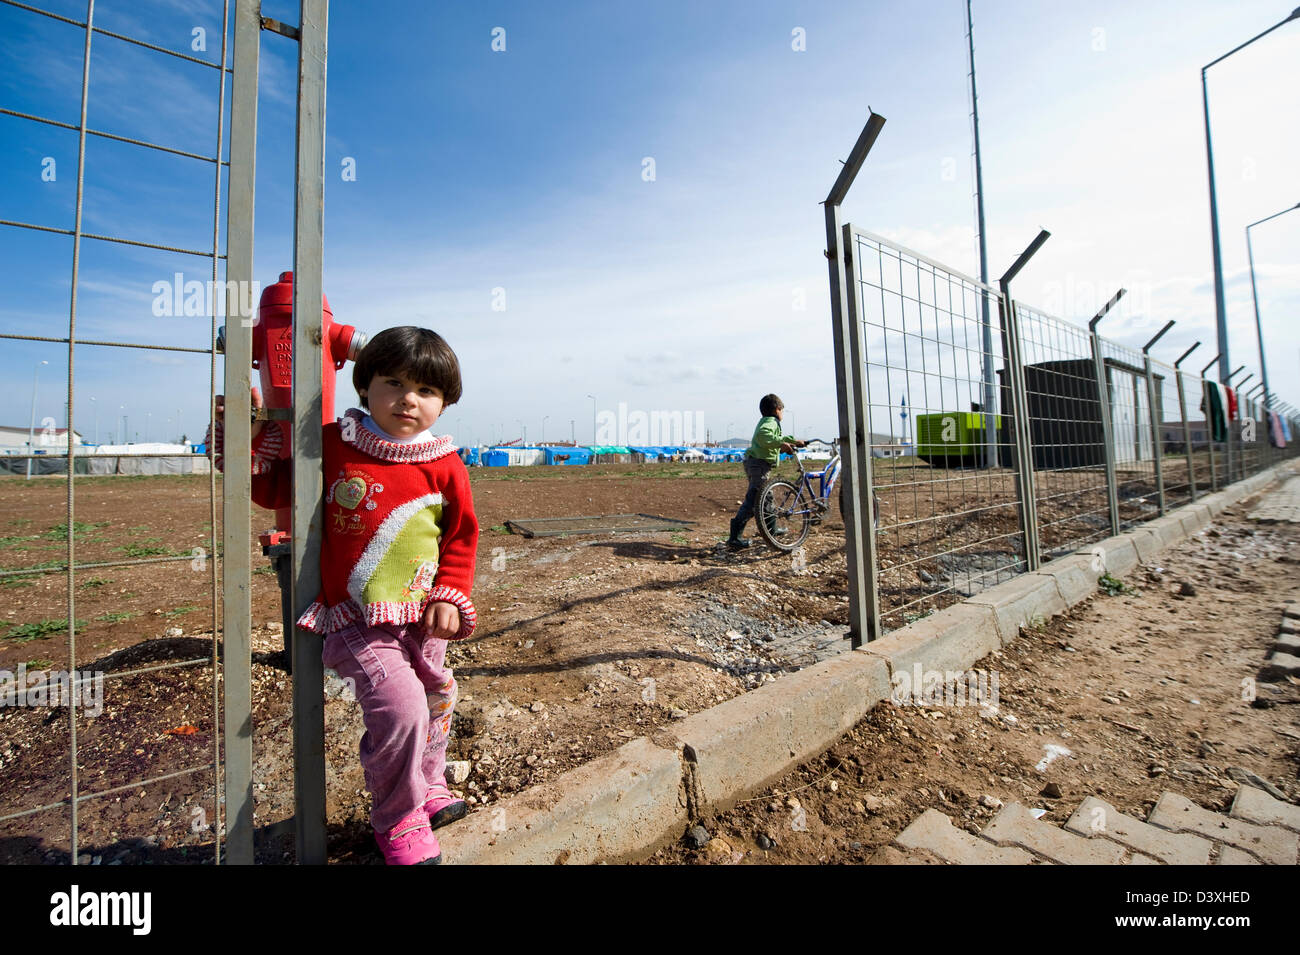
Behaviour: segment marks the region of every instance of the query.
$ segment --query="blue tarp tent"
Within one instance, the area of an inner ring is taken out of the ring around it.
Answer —
[[[544,448],[545,454],[545,465],[585,465],[590,463],[591,449],[584,447],[549,447]]]
[[[477,447],[463,447],[458,450],[458,453],[464,463],[468,466],[480,465],[480,449]]]
[[[504,451],[494,449],[483,452],[480,458],[481,462],[484,466],[497,467],[509,466],[509,455]]]

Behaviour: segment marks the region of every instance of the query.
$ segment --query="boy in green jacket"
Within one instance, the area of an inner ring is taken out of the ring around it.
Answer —
[[[780,452],[793,454],[795,448],[808,444],[782,433],[780,423],[783,416],[784,404],[776,394],[769,394],[760,399],[760,412],[763,416],[756,427],[752,440],[744,459],[744,467],[748,480],[747,493],[736,515],[730,523],[730,536],[726,545],[733,550],[747,548],[752,543],[741,536],[746,525],[755,511],[759,495],[772,468],[778,463]]]

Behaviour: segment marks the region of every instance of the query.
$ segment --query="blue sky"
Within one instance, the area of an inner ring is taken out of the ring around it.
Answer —
[[[338,3],[330,11],[324,285],[337,319],[371,333],[395,323],[437,328],[461,356],[466,394],[438,425],[464,443],[528,436],[591,438],[592,407],[699,412],[716,439],[750,432],[762,393],[781,393],[797,433],[831,435],[836,411],[821,201],[872,106],[888,123],[844,207],[845,219],[967,272],[976,273],[963,2],[928,3]],[[1274,3],[975,3],[990,270],[996,279],[1042,226],[1054,235],[1014,286],[1018,299],[1082,322],[1121,284],[1131,292],[1106,333],[1138,346],[1170,317],[1179,323],[1156,349],[1167,360],[1201,338],[1202,365],[1216,350],[1199,67],[1288,14]],[[1300,153],[1300,23],[1292,23],[1212,70],[1210,91],[1233,362],[1258,370],[1243,226],[1300,201],[1295,159]],[[213,166],[89,137],[83,229],[194,249],[212,246]],[[94,36],[89,126],[206,155],[216,148],[217,72]],[[209,373],[205,357],[85,346],[76,349],[76,428],[89,438],[120,434],[123,413],[133,438],[202,434]],[[205,346],[209,318],[153,315],[154,282],[211,278],[210,259],[83,240],[77,337]],[[268,284],[292,262],[295,43],[263,32],[255,247],[257,278]],[[77,123],[83,33],[79,29],[0,5],[0,106]],[[0,117],[0,218],[71,228],[76,188],[76,132]],[[16,334],[67,335],[71,238],[0,226],[0,330]],[[1255,257],[1272,383],[1278,395],[1299,406],[1300,210],[1255,230]],[[96,25],[189,52],[195,27],[206,30],[206,60],[220,58],[220,2],[100,0]],[[0,425],[28,423],[33,370],[41,360],[36,416],[63,419],[67,347],[6,341],[0,347]],[[295,24],[297,3],[267,1],[263,13]],[[45,0],[43,8],[82,20],[85,3]],[[505,28],[506,51],[491,50],[493,28]],[[55,181],[42,181],[46,156],[55,159]],[[805,31],[806,50],[792,50],[793,29]],[[345,371],[338,410],[353,398]],[[355,161],[356,181],[342,179],[344,160]],[[654,158],[654,181],[642,178],[645,157]],[[494,310],[494,289],[505,289],[505,310]]]

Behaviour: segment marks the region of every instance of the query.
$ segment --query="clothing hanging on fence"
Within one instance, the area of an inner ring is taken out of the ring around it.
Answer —
[[[1226,394],[1227,417],[1229,421],[1234,421],[1238,420],[1238,401],[1236,393],[1231,387],[1224,385],[1223,389]]]
[[[1283,429],[1283,422],[1280,416],[1276,412],[1268,411],[1270,443],[1275,447],[1283,449],[1286,445],[1286,440]]]
[[[1282,436],[1284,441],[1292,441],[1292,436],[1289,419],[1286,417],[1279,416],[1281,425]]]
[[[1225,412],[1225,399],[1221,392],[1221,386],[1212,382],[1206,382],[1207,386],[1204,391],[1207,420],[1212,441],[1217,442],[1227,441],[1227,428]]]

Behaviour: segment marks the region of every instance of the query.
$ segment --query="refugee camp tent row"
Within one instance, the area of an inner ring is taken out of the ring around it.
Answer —
[[[581,447],[559,446],[530,447],[496,446],[461,448],[459,454],[467,466],[499,467],[540,465],[563,466],[616,463],[649,463],[682,462],[714,463],[743,461],[745,449],[730,447],[646,446],[606,446],[594,445]]]

